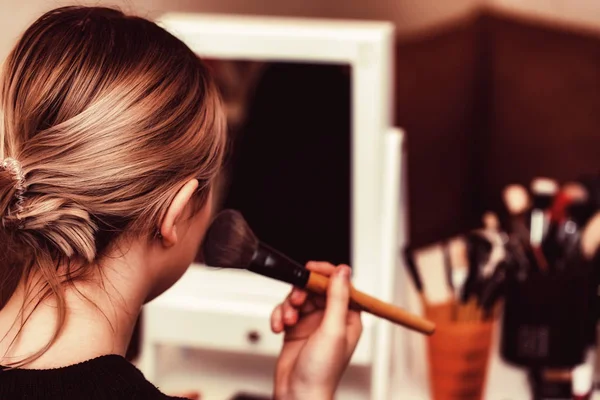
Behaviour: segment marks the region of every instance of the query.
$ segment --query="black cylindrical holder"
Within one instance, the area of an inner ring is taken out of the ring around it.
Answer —
[[[554,368],[572,367],[583,362],[590,338],[590,283],[593,279],[591,264],[583,261],[579,261],[562,270],[541,272],[537,271],[530,272],[526,279],[520,280],[515,276],[508,279],[506,290],[506,295],[501,344],[501,354],[506,361],[516,365],[531,368],[549,367]]]

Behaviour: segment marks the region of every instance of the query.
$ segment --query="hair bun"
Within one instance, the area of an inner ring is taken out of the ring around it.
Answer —
[[[13,158],[5,158],[0,164],[0,172],[3,172],[8,175],[4,180],[7,187],[7,193],[0,193],[0,218],[2,222],[2,226],[7,227],[6,219],[15,216],[19,218],[18,216],[23,210],[22,206],[26,189],[25,176],[20,162]]]
[[[37,247],[45,247],[40,241],[47,241],[50,246],[58,249],[67,258],[80,257],[89,262],[93,261],[96,255],[95,236],[98,227],[91,219],[89,213],[73,202],[56,196],[34,196],[26,201],[25,196],[27,189],[24,171],[20,162],[13,158],[6,158],[0,164],[0,171],[4,176],[3,182],[0,177],[0,216],[3,228],[12,227],[17,227],[26,242]],[[1,183],[5,184],[5,190],[3,193]]]
[[[20,217],[23,234],[31,237],[34,241],[34,245],[41,240],[59,250],[62,255],[67,258],[82,258],[89,262],[93,261],[96,256],[95,236],[97,229],[97,225],[92,219],[87,211],[77,204],[67,199],[56,197],[43,196],[29,201]]]

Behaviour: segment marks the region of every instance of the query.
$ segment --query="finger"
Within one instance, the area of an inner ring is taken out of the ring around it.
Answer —
[[[284,329],[283,317],[282,306],[278,305],[274,310],[271,315],[271,328],[274,333],[281,333]]]
[[[327,296],[327,301],[323,323],[323,329],[330,334],[341,335],[345,334],[348,311],[350,291],[350,269],[346,266],[341,266],[332,277],[329,284]]]
[[[306,268],[311,271],[319,273],[328,276],[332,275],[336,270],[337,268],[333,265],[329,263],[325,262],[321,262],[311,261],[306,264]]]
[[[308,296],[308,292],[302,289],[294,287],[291,292],[289,296],[289,300],[292,305],[296,307],[301,307],[306,301]]]
[[[297,323],[299,315],[299,310],[291,304],[289,295],[282,305],[283,321],[286,326],[291,326]]]

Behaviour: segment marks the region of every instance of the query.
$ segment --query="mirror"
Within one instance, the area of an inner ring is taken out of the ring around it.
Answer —
[[[313,260],[326,260],[336,264],[350,264],[351,168],[351,96],[350,67],[345,65],[286,62],[261,62],[211,59],[205,61],[210,65],[222,93],[228,119],[229,152],[224,170],[216,189],[215,211],[221,208],[233,208],[241,211],[259,238],[301,263]]]

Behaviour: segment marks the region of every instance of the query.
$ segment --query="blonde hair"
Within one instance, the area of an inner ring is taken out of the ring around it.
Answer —
[[[151,236],[157,228],[173,198],[187,180],[199,179],[198,205],[205,203],[212,182],[220,168],[225,145],[225,121],[218,90],[201,60],[181,41],[152,22],[111,9],[99,7],[64,7],[46,13],[27,30],[5,62],[0,91],[0,310],[14,292],[17,285],[35,274],[43,277],[42,299],[54,296],[58,305],[58,322],[53,338],[43,349],[16,364],[22,366],[40,357],[57,339],[65,320],[65,285],[83,277],[102,259],[116,239],[126,234]]]

